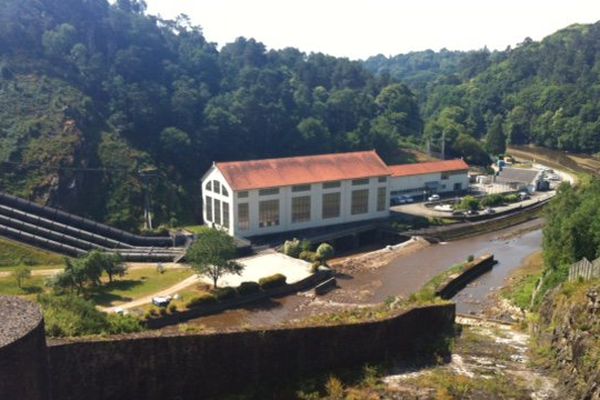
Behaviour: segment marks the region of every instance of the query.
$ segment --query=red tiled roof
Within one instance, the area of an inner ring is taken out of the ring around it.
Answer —
[[[391,175],[391,171],[375,151],[358,152],[270,159],[250,161],[228,162],[215,163],[215,165],[222,173],[233,189],[237,191],[307,184],[332,181],[367,178],[371,177]]]
[[[469,166],[464,160],[460,159],[448,160],[411,164],[395,165],[389,166],[393,177],[397,177],[435,173],[442,172],[450,172],[468,170]]]

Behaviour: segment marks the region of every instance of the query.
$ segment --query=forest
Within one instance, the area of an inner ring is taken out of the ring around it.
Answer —
[[[143,0],[117,0],[113,5],[104,0],[0,0],[0,190],[135,231],[142,228],[145,190],[151,194],[155,223],[170,226],[199,222],[199,179],[213,161],[236,160],[374,149],[388,162],[412,162],[403,148],[439,150],[444,139],[447,157],[464,157],[469,163],[489,163],[489,154],[502,153],[506,143],[532,143],[560,149],[593,153],[600,151],[598,86],[600,25],[572,26],[536,43],[527,39],[514,49],[491,52],[485,49],[468,52],[425,51],[388,58],[379,55],[362,62],[315,53],[306,54],[296,49],[268,50],[264,44],[243,36],[219,49],[184,14],[171,21],[148,15]]]

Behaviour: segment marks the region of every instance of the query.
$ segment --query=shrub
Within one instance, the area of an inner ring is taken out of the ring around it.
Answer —
[[[467,194],[455,208],[458,210],[477,210],[480,208],[480,204],[479,200],[472,196],[468,195]]]
[[[167,315],[167,309],[166,307],[163,307],[159,308],[159,313],[162,317],[163,316]]]
[[[481,206],[486,207],[495,207],[499,206],[503,204],[505,200],[504,196],[501,194],[492,194],[485,197],[481,200]]]
[[[228,287],[223,287],[215,289],[212,292],[216,299],[220,301],[233,298],[236,297],[237,293],[235,289],[231,287],[227,286]]]
[[[177,305],[175,304],[170,304],[168,307],[168,311],[171,313],[173,313],[177,312]]]
[[[467,259],[468,262],[470,262],[474,261],[474,255],[469,255]]]
[[[286,284],[286,276],[278,273],[267,277],[261,278],[259,281],[260,286],[265,290],[283,286]]]
[[[298,239],[294,238],[294,239],[286,241],[285,242],[283,246],[283,253],[288,256],[295,258],[298,258],[302,250],[301,246],[301,242]]]
[[[243,296],[260,292],[260,286],[257,282],[249,281],[247,282],[242,282],[238,288],[237,289],[238,293],[242,296]]]
[[[312,263],[310,271],[312,272],[310,273],[316,273],[321,265],[322,264],[318,261]]]
[[[158,311],[156,307],[153,307],[149,309],[148,312],[152,317],[154,317],[158,316]]]
[[[312,243],[308,240],[304,239],[306,240],[302,240],[300,247],[301,247],[301,251],[310,251],[311,249]]]
[[[504,198],[505,202],[510,203],[514,203],[520,201],[520,196],[517,194],[512,194],[504,196]]]
[[[186,303],[186,307],[191,308],[202,305],[207,305],[216,303],[217,299],[216,298],[213,294],[206,292],[205,293],[201,293],[191,299]]]
[[[323,243],[321,244],[320,244],[316,251],[319,257],[319,260],[325,262],[333,257],[334,253],[334,247],[327,243]]]
[[[313,262],[320,261],[320,257],[319,256],[316,252],[308,251],[302,251],[299,256],[300,259],[309,262]]]

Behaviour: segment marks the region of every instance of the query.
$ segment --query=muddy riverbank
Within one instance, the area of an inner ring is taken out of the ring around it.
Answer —
[[[219,330],[234,327],[268,327],[326,312],[333,312],[337,310],[380,303],[392,296],[408,297],[412,293],[418,290],[433,277],[453,265],[464,261],[470,255],[478,256],[488,253],[494,254],[498,262],[492,271],[471,284],[455,298],[459,312],[467,314],[481,314],[493,293],[503,285],[503,281],[529,255],[539,250],[542,236],[541,231],[542,220],[538,219],[495,232],[467,239],[421,247],[395,258],[386,265],[379,268],[348,272],[337,273],[338,288],[316,299],[311,293],[303,293],[253,304],[242,309],[232,310],[216,315],[208,316],[189,321],[184,329]],[[175,326],[164,330],[183,329]]]

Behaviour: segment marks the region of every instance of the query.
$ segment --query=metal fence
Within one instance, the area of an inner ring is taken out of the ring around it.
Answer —
[[[569,272],[569,282],[576,281],[580,279],[587,281],[593,279],[600,278],[600,257],[595,260],[590,262],[585,256],[583,259],[575,263],[570,267]]]

